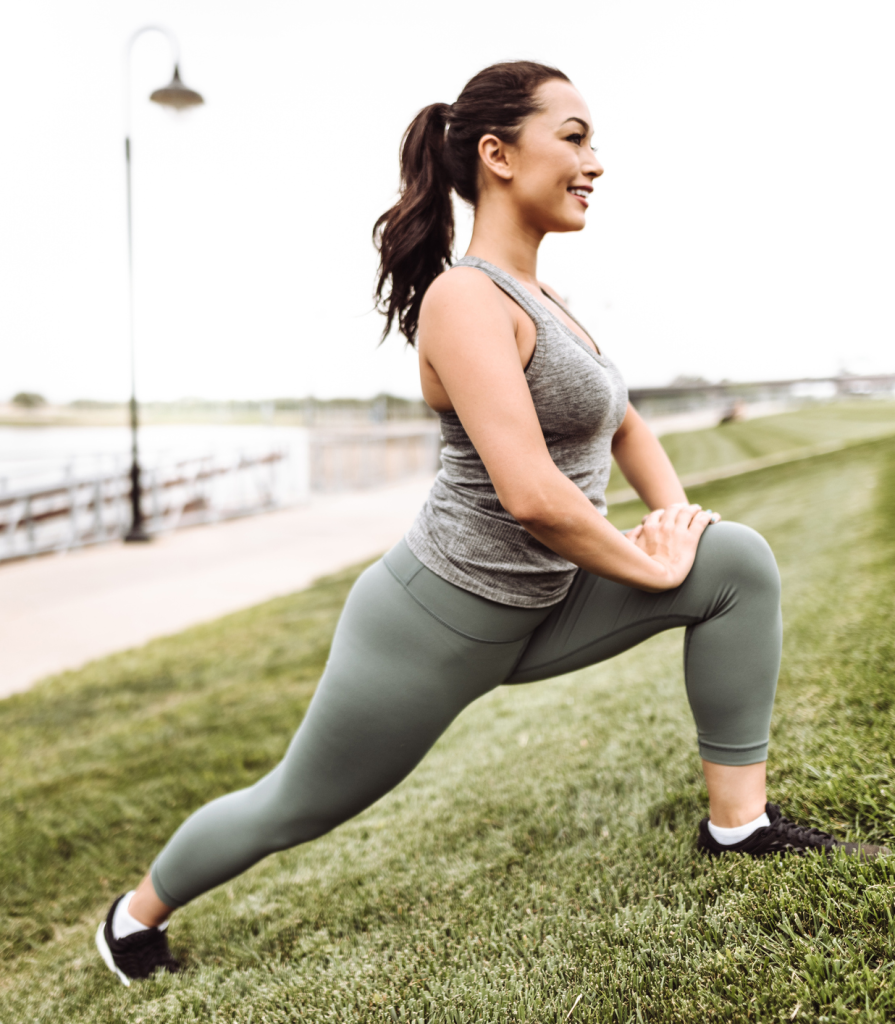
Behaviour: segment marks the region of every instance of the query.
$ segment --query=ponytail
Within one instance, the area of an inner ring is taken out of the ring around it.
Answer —
[[[382,336],[384,341],[396,318],[400,331],[411,344],[415,343],[422,298],[429,285],[450,263],[454,234],[451,183],[444,155],[447,120],[450,108],[446,104],[438,103],[422,108],[405,132],[400,151],[401,179],[400,196],[396,204],[377,219],[373,232],[374,242],[379,250],[381,259],[375,295],[377,306],[387,317]],[[386,298],[385,292],[389,278],[391,282]]]
[[[385,339],[395,322],[409,344],[415,345],[422,297],[433,280],[451,264],[454,230],[451,190],[475,207],[478,197],[478,143],[483,134],[494,134],[509,144],[517,141],[523,120],[539,109],[534,93],[544,81],[569,78],[555,68],[527,61],[516,61],[493,65],[472,78],[453,105],[438,103],[422,108],[405,132],[400,151],[401,180],[398,201],[375,222],[372,239],[381,256],[374,297],[377,309],[387,317],[381,340]]]

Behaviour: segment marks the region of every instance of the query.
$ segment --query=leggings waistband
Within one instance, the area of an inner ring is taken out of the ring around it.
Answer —
[[[551,612],[553,608],[527,608],[505,605],[469,592],[445,580],[429,569],[417,558],[403,539],[382,557],[386,567],[420,605],[436,618],[454,631],[471,638],[492,643],[502,643],[516,641],[530,635]]]

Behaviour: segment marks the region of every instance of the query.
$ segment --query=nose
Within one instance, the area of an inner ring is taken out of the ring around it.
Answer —
[[[600,177],[604,173],[604,169],[602,165],[592,153],[591,155],[591,159],[588,160],[586,165],[583,169],[583,173],[593,179]]]

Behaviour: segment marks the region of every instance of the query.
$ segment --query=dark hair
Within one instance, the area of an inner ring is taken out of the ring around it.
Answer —
[[[420,110],[404,134],[400,151],[401,181],[398,202],[376,220],[372,237],[381,257],[375,293],[376,308],[387,317],[382,339],[387,336],[395,320],[410,345],[415,344],[420,308],[427,287],[451,263],[454,229],[451,190],[475,207],[478,197],[478,142],[484,134],[493,134],[506,143],[517,142],[523,120],[539,109],[534,93],[543,82],[558,79],[569,81],[567,76],[555,68],[525,60],[494,64],[471,78],[453,105],[435,103]]]

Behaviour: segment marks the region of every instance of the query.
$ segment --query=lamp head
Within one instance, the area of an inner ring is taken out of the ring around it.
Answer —
[[[180,79],[179,67],[175,65],[172,79],[169,84],[152,92],[150,96],[150,100],[161,105],[175,109],[180,110],[205,103],[203,97],[197,92],[185,86]]]

